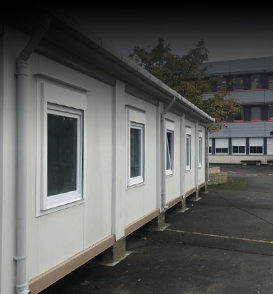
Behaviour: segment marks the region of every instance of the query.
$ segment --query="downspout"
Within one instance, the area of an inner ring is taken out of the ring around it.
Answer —
[[[14,258],[16,262],[16,269],[15,286],[17,294],[28,294],[32,292],[28,288],[28,283],[26,275],[26,220],[27,198],[27,151],[27,93],[27,62],[33,52],[49,28],[50,22],[49,16],[46,16],[26,46],[20,54],[16,61],[17,71],[15,75],[17,76],[17,182],[16,191],[17,195],[16,204],[16,254]]]
[[[162,112],[161,115],[161,151],[162,149],[161,156],[161,212],[169,208],[166,204],[166,123],[165,116],[166,114],[175,102],[176,98],[174,95],[173,99]]]
[[[210,180],[209,175],[209,131],[207,127],[206,128],[206,181],[208,186]]]

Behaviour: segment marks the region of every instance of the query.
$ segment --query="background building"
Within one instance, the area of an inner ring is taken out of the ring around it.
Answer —
[[[210,163],[217,163],[240,164],[245,160],[252,161],[256,161],[257,163],[266,164],[273,160],[273,132],[273,56],[269,57],[210,62],[211,66],[208,70],[209,76],[217,76],[221,75],[223,77],[214,86],[211,93],[205,93],[205,99],[213,96],[215,92],[220,91],[223,85],[228,85],[234,79],[233,85],[228,88],[230,97],[239,99],[241,104],[241,111],[234,115],[228,116],[226,121],[222,122],[223,126],[221,130],[210,134],[209,139],[209,145]]]

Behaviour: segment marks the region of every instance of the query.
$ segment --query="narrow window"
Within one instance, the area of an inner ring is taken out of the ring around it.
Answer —
[[[47,191],[46,208],[54,207],[82,199],[82,149],[83,143],[82,112],[71,108],[60,107],[56,105],[48,104],[47,115],[47,151],[46,155],[47,159]]]
[[[167,130],[166,135],[166,174],[172,174],[173,172],[174,153],[174,135],[173,131]]]
[[[191,168],[191,135],[187,134],[186,139],[186,170],[190,170]]]
[[[251,89],[260,89],[261,87],[261,80],[260,75],[251,75]]]
[[[130,151],[129,162],[129,185],[131,185],[143,182],[144,178],[144,125],[142,124],[131,122],[130,125],[130,138],[129,140],[130,144],[129,153]]]
[[[198,157],[199,167],[203,166],[202,165],[202,151],[203,153],[202,146],[202,137],[199,137],[199,159]]]

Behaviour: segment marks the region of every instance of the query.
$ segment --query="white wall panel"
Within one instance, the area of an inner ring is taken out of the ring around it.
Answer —
[[[144,216],[157,208],[157,193],[156,195],[157,187],[157,176],[156,172],[157,160],[157,144],[156,146],[157,138],[157,107],[131,95],[126,94],[126,102],[129,106],[138,108],[138,109],[146,111],[145,140],[145,180],[143,184],[137,185],[133,187],[126,188],[126,225],[128,225]]]
[[[185,119],[185,122],[186,134],[191,134],[191,169],[186,171],[185,172],[185,192],[190,191],[191,189],[195,188],[195,164],[196,166],[195,160],[196,162],[195,155],[195,143],[196,145],[195,138],[195,123],[188,121],[190,120]],[[183,147],[186,148],[186,146]]]

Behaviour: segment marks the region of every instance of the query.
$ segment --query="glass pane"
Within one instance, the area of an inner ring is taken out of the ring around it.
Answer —
[[[239,153],[245,153],[245,146],[239,146]]]
[[[258,146],[257,149],[257,153],[263,153],[263,147],[262,146]]]
[[[141,129],[133,128],[131,128],[130,131],[130,164],[131,162],[130,169],[130,176],[131,178],[136,177],[141,175]]]
[[[167,169],[172,169],[171,158],[171,151],[172,141],[171,143],[172,137],[171,139],[172,135],[172,134],[168,132],[167,131],[166,146],[166,169],[169,170]]]
[[[50,196],[77,190],[76,189],[77,169],[77,120],[78,119],[59,115],[49,114],[47,115],[48,121],[48,196]]]
[[[202,164],[202,138],[199,137],[199,164]]]
[[[233,153],[238,153],[238,146],[234,146],[232,147],[233,149]]]
[[[190,166],[190,136],[187,136],[186,141],[186,166]]]

